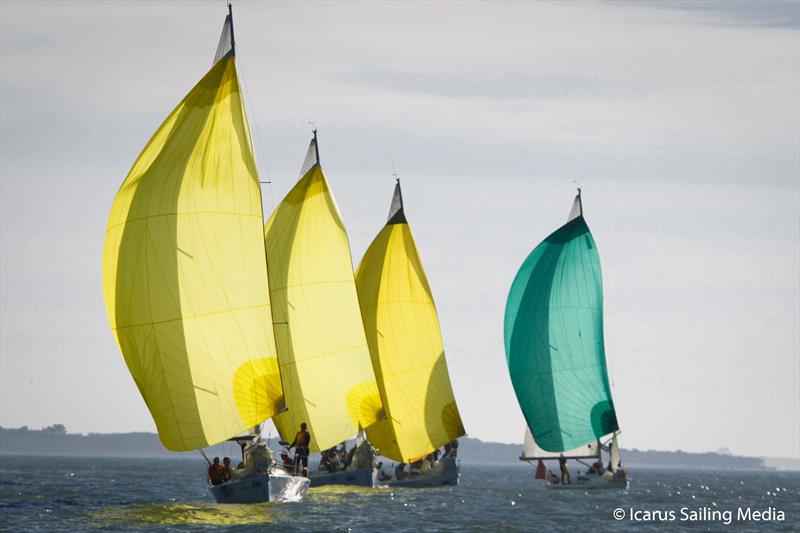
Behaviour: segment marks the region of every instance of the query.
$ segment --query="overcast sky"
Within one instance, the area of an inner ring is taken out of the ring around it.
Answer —
[[[585,215],[597,242],[604,273],[606,351],[624,447],[705,451],[726,447],[736,454],[798,457],[800,450],[800,6],[797,2],[721,3],[619,2],[521,3],[262,3],[234,3],[239,68],[262,176],[274,182],[263,190],[269,211],[295,182],[310,136],[308,120],[319,127],[321,159],[349,232],[355,265],[385,220],[393,188],[392,161],[402,176],[406,209],[436,299],[456,398],[469,435],[486,440],[521,443],[524,425],[505,365],[502,330],[505,299],[515,272],[531,249],[566,220],[577,179],[583,186]],[[101,258],[106,222],[114,195],[142,147],[169,112],[210,67],[226,10],[224,2],[0,3],[1,209],[0,423],[5,426],[65,424],[71,432],[111,432],[155,429],[108,327],[101,287]]]

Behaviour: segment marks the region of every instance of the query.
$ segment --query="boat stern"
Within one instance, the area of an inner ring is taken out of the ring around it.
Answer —
[[[305,477],[279,473],[269,475],[269,488],[268,490],[270,502],[300,502],[305,496],[310,484],[310,479]]]

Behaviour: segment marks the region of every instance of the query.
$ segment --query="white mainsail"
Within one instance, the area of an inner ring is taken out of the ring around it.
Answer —
[[[600,448],[597,441],[585,445],[574,449],[563,452],[549,452],[544,450],[537,445],[530,429],[526,427],[525,435],[522,454],[519,460],[554,459],[560,458],[562,455],[568,459],[578,459],[582,458],[591,459],[600,459]]]
[[[610,468],[613,473],[616,473],[619,468],[621,459],[620,458],[617,436],[618,435],[614,434],[612,440],[610,447]]]

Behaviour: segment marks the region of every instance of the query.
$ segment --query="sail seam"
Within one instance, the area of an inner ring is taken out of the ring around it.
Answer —
[[[281,367],[295,366],[299,363],[303,363],[320,359],[329,356],[352,351],[364,347],[368,348],[368,343],[357,345],[349,347],[339,350],[328,352],[311,357],[299,359],[296,356],[293,361],[288,362],[280,364]]]
[[[298,284],[286,285],[282,287],[270,290],[270,293],[276,293],[282,291],[286,291],[287,289],[294,288],[310,286],[329,285],[336,285],[349,284],[353,282],[347,280],[343,280],[339,281],[334,280],[334,281],[305,282],[303,282]]]
[[[215,215],[235,216],[251,218],[263,218],[263,215],[233,212],[211,211],[188,211],[184,212],[164,213],[143,216],[141,217],[126,219],[116,224],[108,226],[106,233],[109,233],[111,230],[129,223],[163,217],[200,215]]]
[[[363,306],[366,308],[377,307],[381,304],[385,306],[385,305],[398,304],[418,304],[427,306],[431,306],[433,304],[427,300],[402,300],[392,299],[390,300],[378,300],[376,304],[370,304]]]
[[[269,304],[261,304],[255,306],[227,309],[226,310],[200,314],[189,316],[182,316],[178,318],[155,321],[121,326],[117,326],[111,329],[116,331],[126,329],[163,324],[180,321],[190,320],[198,318],[202,318],[212,316],[222,315],[226,313],[233,313],[241,311],[248,311],[260,308],[270,308]]]
[[[534,376],[538,376],[568,372],[573,372],[577,370],[596,369],[602,368],[602,365],[598,364],[570,367],[558,370],[553,370],[549,372],[532,372],[521,374],[519,375]]]

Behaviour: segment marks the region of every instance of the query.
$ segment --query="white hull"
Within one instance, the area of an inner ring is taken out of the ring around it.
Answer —
[[[274,471],[268,475],[258,474],[238,479],[234,479],[219,485],[211,486],[210,490],[217,503],[249,503],[272,502],[298,502],[303,499],[309,486],[309,479],[301,476],[294,476],[281,471]]]
[[[455,458],[448,457],[440,460],[429,470],[416,475],[410,475],[408,478],[400,480],[395,479],[384,483],[390,487],[427,488],[445,486],[457,486],[459,479],[459,467]]]
[[[626,490],[629,484],[627,474],[623,471],[618,471],[617,475],[613,476],[587,475],[580,475],[571,483],[564,484],[546,482],[546,488],[554,490],[580,490],[584,491],[591,490]]]
[[[311,487],[315,487],[327,485],[348,485],[368,487],[373,487],[373,473],[371,469],[360,469],[356,470],[349,470],[331,473],[325,472],[315,472],[310,474]]]

